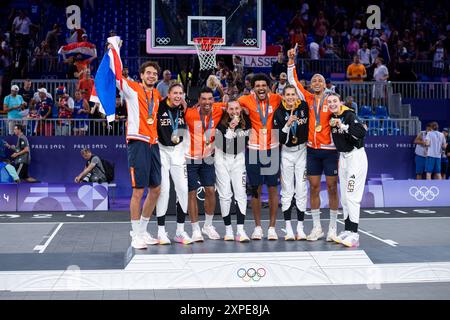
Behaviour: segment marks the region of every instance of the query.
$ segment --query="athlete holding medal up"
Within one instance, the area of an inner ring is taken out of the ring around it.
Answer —
[[[304,100],[303,94],[300,98],[294,86],[287,84],[283,91],[283,100],[280,106],[275,113],[274,120],[274,129],[280,129],[281,159],[281,199],[282,209],[286,225],[285,241],[300,240],[306,240],[306,236],[303,230],[303,222],[307,204],[306,165],[306,144],[308,137],[308,121],[309,115],[308,106]],[[298,222],[296,236],[294,234],[291,223],[292,201],[295,193]]]
[[[289,50],[288,53],[289,60],[288,65],[288,77],[290,84],[295,86],[299,95],[303,94],[309,107],[309,129],[307,147],[307,169],[310,185],[310,193],[311,211],[313,219],[313,229],[307,240],[312,241],[316,241],[324,236],[320,221],[320,200],[321,176],[325,172],[330,210],[330,221],[329,228],[326,240],[331,241],[336,237],[336,233],[338,209],[337,178],[338,174],[338,153],[332,139],[330,121],[332,114],[327,105],[325,92],[326,84],[324,77],[319,74],[315,74],[311,80],[311,86],[314,93],[308,92],[298,80],[295,68],[296,44],[295,48]]]

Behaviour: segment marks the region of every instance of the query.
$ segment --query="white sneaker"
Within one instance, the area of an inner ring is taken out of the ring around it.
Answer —
[[[226,231],[226,233],[224,237],[224,240],[227,241],[234,241],[234,234],[232,229],[228,230],[230,231]]]
[[[278,236],[274,227],[270,227],[268,230],[268,240],[278,240]]]
[[[158,236],[158,240],[160,245],[170,245],[171,243],[170,239],[168,237],[168,233],[166,232],[164,233],[159,233]]]
[[[335,241],[336,237],[337,237],[337,233],[336,228],[329,228],[326,239],[327,242],[331,242]]]
[[[218,240],[220,239],[220,235],[217,232],[214,226],[210,225],[212,226],[204,226],[202,229],[203,234],[207,235],[211,240]]]
[[[237,232],[235,240],[242,243],[246,242],[250,242],[250,239],[246,233],[244,229],[242,232]]]
[[[190,238],[187,232],[183,231],[182,233],[176,235],[174,239],[174,241],[178,243],[185,244],[185,245],[193,243],[193,239]]]
[[[358,247],[359,245],[359,234],[353,232],[347,236],[341,243],[347,247]]]
[[[307,236],[307,240],[310,241],[316,241],[324,237],[324,234],[321,228],[316,228],[314,227],[309,235]]]
[[[295,239],[299,241],[300,240],[306,240],[307,238],[306,234],[304,232],[303,228],[298,228],[297,231],[296,237]]]
[[[286,229],[284,229],[285,234],[286,232],[285,238],[284,236],[285,241],[295,241],[295,237],[292,227],[286,227]]]
[[[192,236],[192,240],[195,242],[204,242],[204,239],[202,235],[200,230],[195,230],[194,232],[193,230]]]
[[[148,245],[156,245],[160,242],[157,239],[153,238],[153,237],[149,232],[145,232],[139,235],[139,237]],[[135,236],[133,231],[130,231],[130,236],[133,238]]]
[[[255,227],[254,231],[251,237],[252,240],[262,240],[262,239],[264,235],[263,236],[263,231],[261,227],[262,226],[259,226]]]
[[[336,243],[341,244],[344,239],[351,234],[351,231],[342,231],[334,240]]]
[[[135,249],[141,250],[143,249],[147,249],[147,245],[141,236],[138,235],[136,236],[133,235],[132,237],[131,246]]]

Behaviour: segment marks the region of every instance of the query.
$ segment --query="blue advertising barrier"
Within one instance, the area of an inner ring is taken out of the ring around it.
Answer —
[[[0,201],[0,212],[12,212],[16,211],[23,212],[48,211],[53,212],[88,211],[108,211],[108,186],[104,184],[39,184],[0,184],[0,194],[2,198]]]
[[[30,168],[30,176],[47,183],[73,183],[75,178],[84,168],[85,161],[80,154],[80,150],[85,147],[90,148],[93,153],[115,164],[116,197],[129,197],[132,192],[127,160],[127,149],[124,137],[105,136],[107,137],[29,137],[32,158]],[[369,167],[368,178],[379,179],[384,176],[399,180],[406,180],[414,177],[414,136],[382,136],[374,137],[367,137],[365,146],[369,161]],[[11,144],[15,144],[17,137],[4,138]]]

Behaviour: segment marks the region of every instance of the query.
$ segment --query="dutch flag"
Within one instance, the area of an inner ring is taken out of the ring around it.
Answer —
[[[116,81],[120,82],[120,87],[122,90],[122,63],[120,57],[120,37],[108,37],[108,41],[114,48],[110,48],[104,56],[97,71],[94,82],[95,86],[94,86],[90,100],[92,102],[99,103],[100,105],[99,111],[106,115],[108,123],[115,120],[116,96]]]

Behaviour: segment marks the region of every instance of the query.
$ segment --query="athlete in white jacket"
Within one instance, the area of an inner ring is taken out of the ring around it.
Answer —
[[[339,95],[334,93],[327,96],[327,103],[330,110],[333,114],[330,122],[333,141],[340,154],[339,163],[339,177],[341,197],[341,202],[343,209],[345,224],[345,230],[333,239],[336,243],[341,243],[348,247],[355,247],[359,246],[359,239],[358,228],[360,213],[360,204],[363,196],[368,168],[368,160],[364,148],[364,140],[367,130],[366,126],[360,121],[352,110],[343,105]]]
[[[174,240],[179,243],[188,244],[193,242],[184,229],[184,225],[188,207],[188,187],[186,165],[184,154],[184,148],[183,133],[186,129],[186,125],[184,119],[184,113],[185,103],[183,99],[184,90],[181,84],[176,83],[169,86],[167,98],[160,103],[157,118],[158,122],[157,126],[159,141],[159,146],[161,161],[161,192],[157,202],[156,209],[158,220],[158,236],[159,244],[170,244],[170,241],[165,230],[165,216],[167,211],[170,194],[170,177],[172,177],[177,197],[177,225],[176,234]]]
[[[300,240],[306,240],[306,236],[303,229],[303,224],[307,201],[306,143],[308,139],[308,126],[309,112],[307,103],[304,100],[300,100],[295,87],[291,85],[286,85],[283,91],[283,99],[274,116],[274,129],[280,129],[279,133],[281,149],[281,198],[282,210],[286,225],[286,231],[285,241]],[[292,203],[294,195],[298,221],[296,236],[294,234],[291,223],[291,213],[293,205]]]
[[[216,134],[215,147],[215,158],[216,188],[219,195],[221,211],[226,228],[225,241],[249,242],[249,238],[244,229],[244,225],[247,205],[246,182],[245,150],[251,126],[250,118],[242,112],[242,109],[238,101],[233,101],[228,103],[226,111],[217,127],[220,132]],[[231,223],[230,209],[233,193],[237,204],[237,234],[235,239]]]

